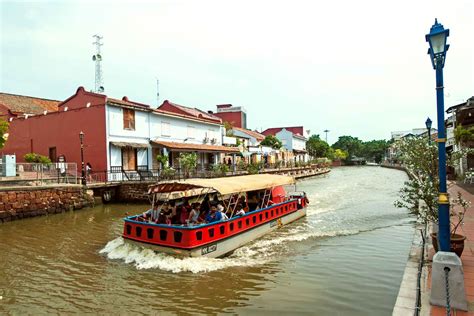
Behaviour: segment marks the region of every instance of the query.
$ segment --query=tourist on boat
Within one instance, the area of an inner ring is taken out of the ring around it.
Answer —
[[[194,225],[199,223],[199,217],[200,213],[199,208],[200,210],[200,204],[198,203],[194,203],[193,202],[191,211],[189,214],[188,221],[187,219],[188,225]]]
[[[217,206],[217,210],[220,214],[221,213],[222,220],[228,220],[229,218],[224,211],[224,206],[223,208],[222,204],[218,204]]]
[[[234,216],[241,216],[245,215],[245,212],[243,208],[242,204],[238,203],[240,204],[237,204],[236,209],[236,211]]]
[[[211,206],[210,212],[207,215],[205,219],[206,222],[209,223],[217,222],[222,220],[222,213],[218,212],[216,206]]]
[[[179,223],[184,225],[188,219],[189,217],[190,212],[188,210],[184,205],[182,208],[181,206],[181,210]]]

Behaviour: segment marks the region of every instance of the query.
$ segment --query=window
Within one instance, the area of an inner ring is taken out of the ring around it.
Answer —
[[[168,122],[161,121],[161,135],[164,136],[169,137],[170,135],[170,123]]]
[[[123,108],[123,128],[129,130],[135,130],[135,111],[130,109]]]
[[[187,128],[187,138],[192,139],[196,138],[195,137],[195,127],[193,126],[188,125]]]
[[[136,229],[136,235],[137,237],[141,237],[142,229],[142,228],[137,226]]]
[[[214,236],[214,228],[208,230],[209,236],[211,238],[215,237]]]
[[[198,240],[202,240],[202,231],[198,231],[200,232],[196,232],[196,239]]]
[[[180,243],[182,239],[182,234],[183,236],[182,232],[176,231],[174,233],[174,238],[175,242]]]
[[[234,229],[234,223],[230,223],[229,227],[230,231],[233,231]]]
[[[223,225],[219,227],[220,231],[221,236],[222,235],[225,234],[225,226]]]
[[[166,241],[167,237],[167,231],[165,230],[160,230],[159,236],[160,234],[160,240],[162,241]]]
[[[242,221],[239,221],[238,224],[238,229],[241,229],[242,227]]]
[[[129,235],[131,234],[132,229],[131,225],[128,225],[127,223],[126,228],[126,234]]]
[[[149,239],[153,239],[154,231],[154,229],[152,228],[148,228],[147,231],[147,238]]]

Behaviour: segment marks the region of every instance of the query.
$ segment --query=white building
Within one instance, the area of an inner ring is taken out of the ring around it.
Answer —
[[[152,109],[148,106],[126,100],[107,99],[106,112],[108,169],[114,172],[152,170],[160,167],[156,159],[156,155],[168,155],[169,166],[179,168],[178,156],[181,152],[196,152],[198,156],[198,167],[204,169],[221,161],[221,157],[225,154],[236,154],[239,150],[235,147],[226,147],[222,145],[224,129],[221,119],[203,111],[175,104],[165,100],[161,106],[156,109]]]

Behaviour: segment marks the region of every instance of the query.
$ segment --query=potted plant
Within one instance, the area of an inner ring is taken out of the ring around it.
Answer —
[[[455,252],[460,258],[464,248],[464,242],[467,237],[457,233],[457,229],[461,226],[464,220],[464,217],[470,205],[469,201],[464,200],[461,193],[459,191],[457,194],[457,199],[450,201],[450,217],[455,219],[450,221],[451,226],[450,231],[450,248],[451,252]],[[433,247],[436,253],[438,250],[438,243],[437,232],[432,232],[431,234]]]
[[[433,144],[429,144],[426,139],[420,138],[411,138],[399,142],[399,153],[402,164],[409,176],[409,180],[405,182],[399,193],[400,200],[395,201],[395,206],[408,209],[411,214],[415,215],[420,222],[426,224],[432,223],[437,226],[438,222],[438,193],[439,183],[437,157],[437,146]],[[451,220],[451,249],[460,256],[464,247],[465,236],[459,234],[458,229],[462,223],[466,212],[469,206],[469,202],[464,199],[459,191],[456,199],[450,199],[450,217],[456,220]],[[433,241],[433,246],[437,252],[437,231],[431,234]]]

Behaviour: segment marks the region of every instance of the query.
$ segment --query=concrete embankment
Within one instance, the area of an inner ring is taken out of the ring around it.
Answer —
[[[86,192],[81,185],[56,185],[52,186],[30,187],[0,187],[0,223],[25,218],[80,209],[84,207],[93,206],[94,202],[93,197]]]

